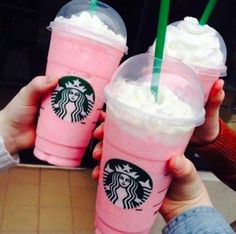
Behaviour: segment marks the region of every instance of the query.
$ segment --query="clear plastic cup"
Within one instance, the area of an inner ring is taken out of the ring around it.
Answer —
[[[212,87],[216,80],[220,78],[218,77],[223,77],[227,75],[226,70],[227,72],[227,68],[225,64],[227,56],[227,51],[225,43],[222,37],[216,30],[211,27],[211,28],[216,34],[216,36],[220,44],[220,50],[223,56],[223,60],[224,64],[221,65],[216,67],[205,67],[196,65],[192,63],[186,63],[193,68],[198,75],[200,80],[203,87],[204,93],[204,99],[205,103],[207,101]],[[176,27],[182,21],[178,21],[176,22],[170,24],[170,25]],[[202,27],[200,24],[199,27]]]
[[[96,203],[96,234],[110,233],[117,234],[131,233],[148,234],[155,220],[172,178],[166,168],[167,161],[174,156],[183,154],[195,127],[201,125],[204,121],[204,94],[199,79],[194,71],[178,60],[170,58],[166,58],[162,61],[158,59],[157,64],[162,64],[159,87],[158,106],[164,107],[149,106],[141,101],[143,86],[149,95],[154,59],[152,55],[146,53],[132,57],[120,66],[114,75],[111,83],[105,88],[106,102],[107,106],[104,132],[103,151]],[[181,112],[172,112],[165,103],[174,103],[176,110],[184,107]],[[131,97],[123,96],[127,94]]]
[[[90,10],[90,2],[85,0],[73,0],[63,6],[56,16],[55,20],[51,22],[49,28],[52,32],[46,72],[47,76],[56,76],[61,77],[55,90],[44,98],[42,102],[38,121],[37,132],[34,153],[37,158],[58,166],[74,167],[79,166],[96,124],[100,110],[102,109],[104,101],[103,92],[104,87],[110,80],[114,72],[118,67],[122,57],[127,52],[127,48],[126,44],[127,36],[125,24],[117,12],[109,6],[101,2],[97,2],[97,7],[95,12]]]
[[[214,83],[219,77],[223,77],[227,75],[227,68],[225,64],[226,60],[227,54],[226,46],[224,41],[220,34],[214,29],[212,27],[208,26],[212,30],[211,35],[215,34],[214,37],[218,40],[219,44],[219,49],[222,55],[223,59],[222,64],[217,66],[212,65],[210,66],[201,66],[189,60],[193,56],[199,56],[192,53],[195,51],[195,44],[199,36],[202,36],[196,31],[201,27],[206,27],[198,24],[193,24],[191,28],[187,29],[191,33],[185,34],[186,38],[181,44],[178,40],[178,33],[184,35],[182,31],[179,30],[179,27],[187,27],[183,20],[177,21],[168,25],[167,30],[167,35],[170,27],[174,27],[176,29],[171,31],[176,33],[176,37],[174,36],[171,37],[172,42],[174,42],[177,49],[174,54],[170,52],[165,48],[165,56],[171,56],[176,58],[187,64],[192,67],[197,74],[200,80],[203,87],[204,93],[204,100],[205,104],[208,99],[210,91]],[[154,45],[149,48],[149,53],[154,53]],[[206,43],[210,43],[209,41],[204,44],[202,48],[208,49]],[[202,42],[202,38],[198,39],[200,45]],[[174,48],[171,44],[171,50],[174,50]],[[183,46],[186,42],[187,47]],[[205,53],[204,49],[201,53]],[[206,60],[208,56],[204,56]],[[189,47],[189,50],[185,49]]]

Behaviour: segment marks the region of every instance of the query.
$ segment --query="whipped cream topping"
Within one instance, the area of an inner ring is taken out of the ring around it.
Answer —
[[[167,29],[165,46],[164,50],[164,54],[174,57],[179,59],[185,63],[199,67],[213,68],[217,68],[224,67],[226,58],[225,59],[226,52],[220,43],[218,31],[207,25],[199,25],[198,19],[191,17],[185,17],[183,21],[179,21],[173,24],[168,25]],[[154,46],[152,46],[151,50],[154,51]]]
[[[183,124],[183,122],[195,119],[196,115],[193,110],[191,106],[184,102],[176,95],[170,90],[165,87],[159,87],[158,100],[156,103],[154,95],[150,92],[150,83],[145,83],[139,84],[134,82],[126,81],[123,79],[118,79],[106,87],[107,100],[107,104],[113,115],[114,115],[119,119],[129,123],[136,126],[143,128],[148,129],[149,132],[168,132],[170,133],[178,131],[189,131],[189,129],[194,128],[194,123],[190,124]],[[110,96],[117,101],[123,105],[113,105],[112,101],[110,102]],[[172,127],[167,127],[168,122]],[[178,123],[180,124],[178,127]]]
[[[124,44],[126,44],[126,40],[122,35],[118,34],[117,34],[108,28],[108,26],[103,23],[96,14],[93,15],[86,11],[83,11],[79,16],[75,15],[72,15],[71,18],[66,18],[62,16],[59,16],[55,18],[55,22],[61,23],[65,23],[73,26],[78,27],[87,31],[89,31],[97,34],[98,35],[104,36],[111,39],[118,41]]]

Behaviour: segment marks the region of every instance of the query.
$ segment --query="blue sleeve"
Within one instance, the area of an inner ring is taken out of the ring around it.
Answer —
[[[211,207],[197,207],[199,208],[195,208],[188,210],[182,214],[171,220],[165,227],[162,232],[164,234],[233,234],[235,233],[220,213],[215,209]]]

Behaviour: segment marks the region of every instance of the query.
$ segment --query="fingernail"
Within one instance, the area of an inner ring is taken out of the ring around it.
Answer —
[[[180,170],[181,168],[182,162],[181,164],[182,158],[182,156],[178,156],[177,158],[176,156],[175,163],[175,168],[176,170]]]
[[[92,174],[93,178],[98,180],[100,175],[100,167],[98,166],[96,166],[93,171]]]
[[[98,159],[100,154],[100,151],[94,151],[93,153],[93,157],[94,159]]]

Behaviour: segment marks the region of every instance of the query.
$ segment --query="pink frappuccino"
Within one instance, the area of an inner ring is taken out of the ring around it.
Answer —
[[[103,234],[148,234],[156,219],[157,214],[167,191],[172,178],[168,172],[166,166],[167,161],[174,156],[183,154],[195,127],[199,125],[204,121],[203,94],[202,88],[196,74],[187,66],[175,59],[165,59],[162,63],[162,68],[160,76],[159,94],[156,102],[151,90],[152,68],[154,58],[148,54],[140,54],[129,59],[117,70],[112,81],[105,89],[107,109],[106,116],[104,134],[103,151],[96,203],[96,234]]]
[[[110,80],[114,72],[118,67],[122,57],[127,52],[126,41],[126,29],[124,24],[117,12],[104,3],[98,2],[96,12],[90,12],[89,5],[89,1],[83,0],[73,0],[65,5],[59,12],[54,21],[50,23],[49,27],[52,31],[46,74],[49,76],[54,76],[61,77],[55,90],[44,98],[41,104],[40,115],[39,115],[34,153],[36,157],[55,165],[72,167],[79,166],[96,124],[100,110],[102,109],[104,101],[103,92],[104,87]]]

